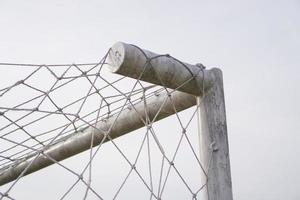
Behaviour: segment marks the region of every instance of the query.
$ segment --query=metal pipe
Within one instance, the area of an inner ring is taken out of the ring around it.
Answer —
[[[232,187],[230,165],[228,140],[225,105],[224,97],[222,71],[218,69],[212,69],[212,71],[215,75],[216,78],[213,87],[206,93],[202,99],[197,98],[199,134],[199,140],[200,160],[206,171],[206,176],[202,176],[202,183],[206,184],[204,186],[201,198],[205,200],[233,200]]]
[[[205,70],[202,64],[193,65],[182,62],[168,55],[160,55],[147,50],[141,49],[139,47],[121,42],[119,42],[112,46],[109,52],[109,67],[112,72],[133,78],[174,89],[194,95],[201,96],[204,90],[208,90],[213,85],[214,77],[210,70]]]
[[[99,145],[103,139],[105,132],[113,139],[145,126],[143,120],[146,121],[146,115],[145,110],[147,110],[147,114],[150,120],[158,121],[159,120],[191,107],[196,104],[196,98],[192,95],[177,91],[167,94],[167,92],[158,93],[147,99],[147,109],[145,106],[144,102],[140,102],[134,105],[130,108],[125,109],[118,114],[113,115],[105,121],[100,121],[92,127],[88,127],[81,130],[61,139],[54,144],[43,150],[43,154],[34,153],[28,156],[19,162],[11,165],[0,170],[0,185],[3,185],[16,179],[26,169],[25,175],[32,173],[55,163],[53,160],[60,161],[75,155],[89,149],[91,144],[92,136],[93,138],[93,146]],[[167,96],[167,95],[171,95],[172,103]],[[107,138],[104,142],[110,141]],[[173,104],[177,110],[174,110]]]

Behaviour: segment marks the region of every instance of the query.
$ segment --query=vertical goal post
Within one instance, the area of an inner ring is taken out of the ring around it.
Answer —
[[[108,63],[110,71],[117,74],[154,84],[163,86],[166,90],[147,99],[147,108],[143,102],[134,104],[118,113],[112,115],[107,119],[90,125],[71,134],[61,138],[41,151],[34,152],[17,162],[0,169],[0,186],[17,179],[22,176],[29,174],[87,150],[92,146],[96,146],[110,140],[118,137],[145,126],[145,121],[149,120],[154,122],[172,115],[196,105],[198,113],[199,141],[200,160],[204,168],[205,175],[202,179],[204,186],[204,192],[202,198],[205,200],[232,200],[232,189],[227,131],[222,73],[220,69],[214,68],[207,71],[202,64],[194,65],[184,63],[169,55],[159,55],[149,51],[140,48],[134,45],[118,42],[109,49],[108,56],[109,61]]]

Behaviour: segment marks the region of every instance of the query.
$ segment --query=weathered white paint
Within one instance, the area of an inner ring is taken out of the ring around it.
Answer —
[[[206,171],[207,177],[202,177],[202,180],[206,181],[207,185],[204,189],[203,195],[203,199],[214,200],[233,200],[232,187],[230,165],[228,141],[226,119],[222,74],[221,70],[214,68],[212,71],[215,77],[215,81],[213,87],[208,91],[204,95],[200,100],[199,96],[197,100],[198,110],[199,108],[198,117],[200,124],[199,137],[200,159],[203,164]]]
[[[143,50],[133,45],[120,42],[118,42],[110,49],[109,56],[109,64],[112,72],[133,78],[138,79],[155,84],[164,86],[191,94],[197,95],[201,95],[202,89],[209,89],[213,83],[213,77],[210,70],[201,69],[201,67],[181,62],[167,55],[159,55],[147,50]]]
[[[144,102],[140,102],[129,108],[124,109],[120,114],[116,114],[105,120],[99,122],[92,127],[87,127],[81,130],[61,139],[47,148],[43,150],[43,154],[34,153],[19,162],[0,170],[0,186],[14,180],[26,169],[25,175],[32,173],[50,165],[55,164],[53,160],[60,161],[75,155],[90,148],[92,138],[93,136],[93,146],[99,145],[103,139],[105,132],[113,139],[145,126],[143,120],[146,121],[145,105]],[[147,99],[147,113],[150,120],[158,121],[169,116],[193,106],[196,104],[196,98],[192,95],[177,91],[171,92],[172,104],[166,92],[159,93]],[[110,140],[106,139],[103,141],[106,142]],[[176,109],[175,112],[173,105]],[[154,118],[157,113],[156,119]]]

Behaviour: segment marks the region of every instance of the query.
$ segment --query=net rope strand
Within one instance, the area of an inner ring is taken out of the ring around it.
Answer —
[[[194,107],[187,119],[179,114],[173,102],[172,95],[178,89],[194,79],[192,72],[190,77],[175,89],[168,89],[164,84],[160,76],[152,65],[151,61],[165,56],[182,65],[185,69],[189,70],[184,63],[167,54],[150,57],[137,46],[146,59],[143,70],[138,79],[134,80],[107,73],[104,68],[107,63],[108,51],[98,63],[62,64],[53,64],[47,65],[11,63],[0,63],[1,69],[12,67],[22,70],[27,69],[31,70],[24,78],[0,87],[0,175],[6,169],[13,168],[28,158],[32,158],[29,164],[14,181],[0,187],[0,200],[20,198],[21,192],[19,188],[29,189],[30,186],[22,184],[22,179],[35,160],[42,156],[50,160],[61,170],[73,177],[73,181],[66,182],[64,192],[57,194],[57,199],[64,199],[71,198],[75,194],[78,199],[119,199],[127,190],[131,183],[131,179],[135,177],[134,187],[131,188],[133,193],[140,193],[134,189],[138,186],[144,188],[145,198],[161,200],[170,196],[168,187],[172,187],[174,177],[181,186],[180,191],[188,194],[190,199],[197,199],[200,193],[207,184],[207,180],[204,185],[188,176],[189,167],[183,168],[181,162],[186,163],[179,155],[183,151],[190,152],[189,156],[193,159],[199,174],[204,172],[206,179],[209,166],[206,170],[199,158],[193,139],[197,133],[192,127],[198,107]],[[63,161],[57,161],[43,151],[85,129],[90,126],[97,131],[92,133],[89,149],[85,153],[88,159],[80,169],[70,166]],[[112,192],[107,194],[93,183],[97,180],[97,171],[102,169],[97,160],[108,144],[114,151],[122,165],[124,173],[120,181],[111,185]],[[145,127],[138,131],[141,136],[136,143],[137,149],[133,153],[129,153],[130,146],[125,148],[120,139],[114,139],[110,136],[110,132],[117,124],[117,120],[124,109],[129,109],[136,113]],[[177,134],[172,147],[166,144],[162,138],[163,132],[155,122],[166,102],[170,102],[174,111],[174,118],[179,128],[173,132]],[[167,93],[155,116],[151,118],[148,112],[148,99]],[[160,82],[160,86],[153,85],[140,80],[146,67],[151,67]],[[108,130],[100,130],[95,124],[112,118],[114,116],[114,121]],[[136,105],[141,102],[145,108],[143,115],[136,110]],[[98,145],[94,146],[95,134],[102,134],[102,139]],[[66,94],[70,95],[80,93],[73,98],[69,98]],[[27,92],[19,94],[20,90],[30,91],[26,97]],[[48,83],[45,88],[39,81]],[[203,72],[203,68],[199,66],[199,73]],[[147,163],[142,165],[143,160]]]

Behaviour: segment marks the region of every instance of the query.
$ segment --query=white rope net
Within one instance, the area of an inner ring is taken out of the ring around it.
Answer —
[[[107,53],[100,62],[95,64],[47,65],[33,65],[2,63],[0,67],[0,181],[3,174],[8,170],[18,175],[11,181],[0,185],[0,200],[9,199],[173,199],[198,199],[205,186],[205,181],[200,178],[205,177],[206,171],[199,160],[197,119],[196,106],[181,112],[174,107],[174,115],[155,123],[147,115],[148,100],[153,96],[167,93],[166,98],[172,102],[172,95],[174,91],[161,86],[157,86],[141,81],[110,73],[106,68]],[[45,153],[47,149],[61,141],[73,136],[87,127],[93,127],[97,122],[107,120],[126,109],[134,110],[138,103],[145,104],[145,117],[141,117],[144,127],[125,135],[111,139],[109,131],[104,135],[104,139],[94,147],[92,138],[89,149],[70,158],[60,161],[55,160]],[[37,158],[43,156],[54,164],[27,175],[29,168],[35,165]],[[16,169],[29,158],[32,158],[26,167],[20,171]]]

